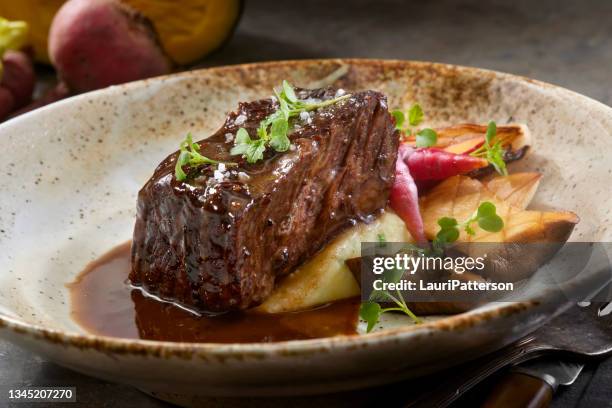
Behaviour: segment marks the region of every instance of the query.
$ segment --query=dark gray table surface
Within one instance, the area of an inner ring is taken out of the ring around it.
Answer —
[[[268,0],[252,0],[247,2],[243,18],[234,37],[224,48],[205,60],[200,66],[209,66],[278,59],[351,57],[390,58],[425,60],[488,68],[526,76],[561,85],[612,106],[612,0],[485,1],[481,0],[343,1],[317,0],[284,2]],[[68,406],[97,407],[164,407],[169,406],[126,386],[107,383],[64,369],[0,340],[0,386],[76,386],[79,402]],[[598,364],[589,364],[574,386],[559,391],[553,402],[553,407],[612,407],[612,359]],[[0,400],[0,407],[5,406],[7,400]],[[23,408],[30,404],[18,404]]]

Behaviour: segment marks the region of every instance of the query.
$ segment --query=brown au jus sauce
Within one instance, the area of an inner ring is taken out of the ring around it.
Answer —
[[[115,248],[87,266],[74,282],[69,284],[73,318],[88,331],[95,334],[117,337],[165,341],[235,343],[258,342],[269,342],[329,337],[339,335],[355,334],[358,317],[359,299],[347,299],[309,310],[289,313],[263,314],[248,311],[211,316],[199,316],[172,303],[160,301],[131,286],[127,280],[130,268],[130,242]]]

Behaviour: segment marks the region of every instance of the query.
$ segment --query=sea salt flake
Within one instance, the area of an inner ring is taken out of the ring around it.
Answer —
[[[214,179],[219,182],[223,181],[224,179],[224,175],[222,171],[216,170],[215,170],[213,174]]]
[[[249,180],[250,178],[250,176],[244,172],[238,172],[238,177],[240,181],[244,182]]]
[[[225,139],[226,143],[229,143],[233,141],[234,137],[235,136],[231,133],[226,133],[225,135]]]
[[[218,170],[223,173],[224,171],[225,173],[226,167],[225,163],[219,163],[218,166]]]
[[[342,96],[346,94],[346,91],[343,89],[341,88],[336,91],[335,96],[336,98]]]
[[[237,125],[241,125],[245,123],[247,119],[247,116],[243,114],[241,114],[237,116],[234,122]]]

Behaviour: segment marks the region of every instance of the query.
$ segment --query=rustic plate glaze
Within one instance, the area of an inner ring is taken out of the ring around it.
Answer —
[[[533,132],[534,151],[520,166],[546,173],[535,202],[576,211],[582,219],[572,239],[610,241],[612,231],[608,229],[612,205],[609,195],[612,165],[612,109],[571,91],[528,79],[485,70],[420,62],[365,60],[314,60],[242,65],[196,71],[127,84],[67,99],[0,125],[0,335],[63,366],[107,380],[131,384],[162,399],[190,405],[202,402],[205,396],[271,396],[322,393],[374,385],[433,372],[503,346],[533,330],[567,307],[567,300],[551,297],[542,302],[494,303],[467,313],[415,326],[391,320],[373,334],[267,344],[192,344],[120,339],[88,334],[72,320],[66,283],[71,282],[87,263],[131,237],[137,192],[159,161],[175,148],[188,130],[198,138],[211,133],[221,124],[225,113],[235,107],[237,102],[269,96],[271,88],[286,79],[299,86],[313,85],[344,65],[349,70],[333,85],[347,89],[377,89],[388,95],[390,107],[407,106],[416,100],[423,106],[431,125],[487,121],[527,123]]]

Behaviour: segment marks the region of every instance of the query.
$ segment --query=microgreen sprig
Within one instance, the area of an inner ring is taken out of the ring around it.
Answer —
[[[371,293],[368,301],[364,302],[360,305],[360,316],[367,324],[367,332],[371,332],[383,313],[394,311],[401,312],[409,316],[417,324],[423,322],[409,309],[401,291],[397,290],[394,294],[386,290],[376,290]],[[388,283],[397,283],[403,275],[403,271],[395,269],[396,270],[389,270],[383,273],[383,282]],[[391,302],[395,304],[394,306],[383,308],[380,303],[387,303]]]
[[[437,257],[442,255],[445,244],[454,242],[459,238],[461,230],[465,230],[470,235],[476,235],[472,224],[476,223],[484,230],[490,232],[500,232],[504,226],[503,219],[497,214],[495,205],[488,201],[481,203],[476,211],[466,220],[460,223],[453,217],[443,217],[438,220],[440,229],[432,243],[432,248],[423,248],[410,244],[406,245],[406,249],[417,252],[420,256],[432,256]],[[367,301],[362,303],[360,307],[360,316],[367,324],[367,332],[371,332],[383,313],[393,311],[401,312],[411,317],[415,323],[421,323],[420,319],[409,309],[400,290],[393,294],[386,290],[374,290]],[[403,271],[395,269],[383,272],[382,279],[384,283],[397,283],[402,277]],[[379,303],[395,303],[392,307],[383,308]],[[385,241],[384,236],[380,233],[377,238],[380,243]]]
[[[476,235],[472,224],[477,223],[479,227],[488,232],[500,232],[504,227],[504,221],[496,212],[496,208],[494,204],[488,201],[484,201],[479,205],[478,209],[474,212],[470,218],[460,223],[454,218],[450,217],[443,217],[438,220],[438,224],[440,228],[433,242],[434,248],[440,249],[445,243],[454,243],[459,237],[462,229],[469,235]]]
[[[396,291],[395,295],[386,290],[374,290],[370,295],[369,300],[360,304],[360,316],[367,324],[367,332],[371,331],[379,320],[381,315],[384,313],[392,311],[402,312],[412,318],[415,323],[421,323],[421,321],[408,307],[400,290]],[[402,277],[403,271],[396,269],[385,271],[382,276],[383,283],[397,283]],[[378,234],[377,238],[379,245],[383,245],[387,242],[384,234]],[[393,302],[396,306],[384,308],[379,305],[383,302]]]
[[[437,134],[432,128],[426,128],[416,131],[415,127],[419,125],[424,119],[424,113],[421,107],[417,102],[411,106],[411,108],[405,113],[400,110],[395,110],[391,112],[396,122],[396,127],[403,135],[404,139],[415,137],[416,141],[416,147],[429,147],[434,146],[437,142]]]
[[[177,180],[182,181],[186,180],[187,176],[183,169],[184,166],[188,166],[193,167],[205,164],[217,164],[220,162],[208,158],[200,154],[200,148],[198,144],[193,142],[191,133],[188,133],[185,138],[181,143],[179,149],[179,155],[176,162],[175,169],[175,176]]]
[[[278,152],[282,152],[287,151],[290,147],[290,141],[287,135],[289,130],[289,122],[291,118],[299,116],[303,112],[308,112],[335,104],[352,96],[348,94],[314,103],[305,101],[298,99],[293,86],[284,80],[280,91],[274,90],[279,106],[277,110],[261,121],[256,131],[257,138],[252,139],[245,128],[238,129],[231,153],[233,155],[241,155],[246,158],[248,163],[254,163],[262,159],[265,152],[268,146]]]
[[[470,154],[475,157],[483,157],[493,166],[498,173],[504,176],[508,174],[505,162],[503,158],[503,150],[501,142],[497,136],[497,129],[495,121],[490,121],[487,127],[484,144],[479,148]]]

